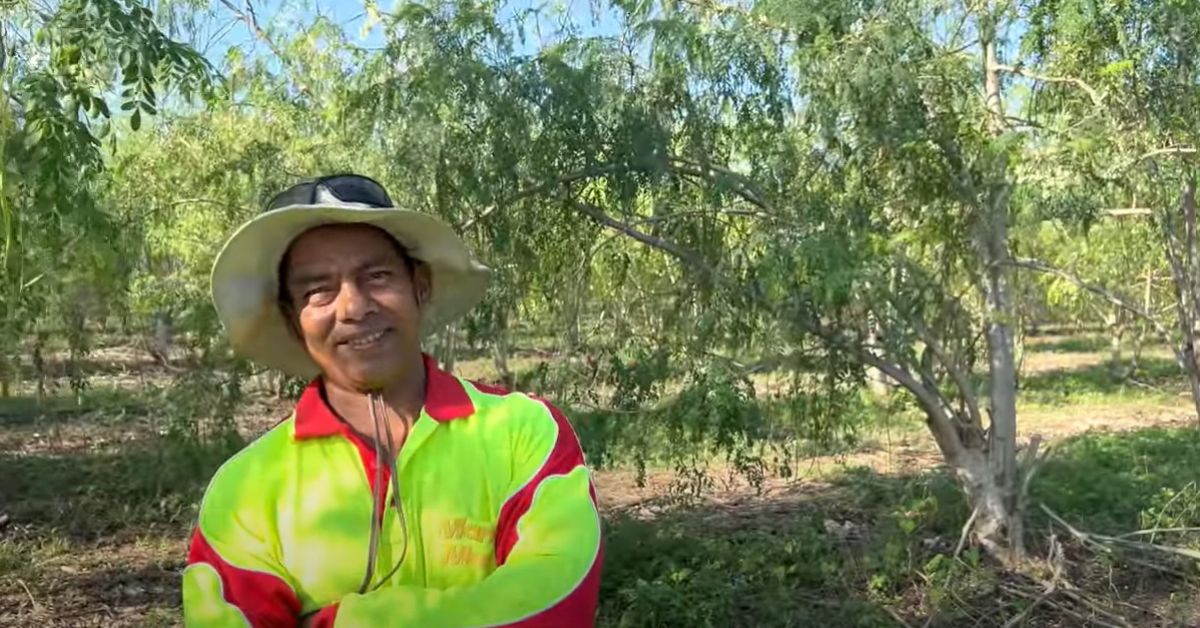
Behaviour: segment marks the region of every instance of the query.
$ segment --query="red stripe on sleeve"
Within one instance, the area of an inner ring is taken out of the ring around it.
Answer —
[[[552,607],[531,617],[506,625],[510,628],[560,628],[566,626],[577,628],[590,627],[594,625],[600,585],[601,568],[604,550],[600,549],[587,575],[569,595]]]
[[[517,523],[529,509],[538,486],[548,476],[566,474],[585,462],[577,436],[565,416],[551,403],[538,399],[547,407],[558,426],[558,436],[548,459],[529,482],[504,504],[499,515],[495,548],[497,566],[503,565],[519,539]],[[601,568],[603,561],[603,540],[587,574],[569,594],[553,606],[535,615],[508,625],[523,628],[548,628],[565,626],[586,627],[593,625],[598,602]],[[596,503],[595,487],[591,485],[589,490],[592,503]]]
[[[289,585],[277,576],[257,571],[241,569],[226,562],[209,543],[198,529],[193,534],[187,564],[204,563],[214,568],[220,576],[224,597],[227,602],[241,610],[254,628],[292,628],[297,626],[301,605],[296,595]]]
[[[540,400],[547,407],[558,426],[558,435],[552,450],[546,461],[529,482],[507,501],[501,508],[497,524],[495,551],[497,566],[503,565],[512,549],[518,540],[517,523],[529,509],[536,489],[544,479],[552,475],[565,475],[578,466],[584,464],[582,450],[572,428],[564,415],[550,403]],[[593,503],[595,497],[593,488]]]

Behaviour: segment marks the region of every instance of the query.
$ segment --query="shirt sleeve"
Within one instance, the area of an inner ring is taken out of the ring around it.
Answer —
[[[239,508],[239,504],[254,497],[219,479],[220,473],[210,485],[202,502],[199,521],[191,540],[182,586],[184,624],[190,628],[224,628],[233,627],[276,628],[297,626],[301,605],[294,588],[284,576],[285,572],[263,531],[269,528],[255,518],[256,509]]]
[[[529,480],[505,502],[499,513],[495,548],[497,569],[475,585],[440,590],[406,586],[388,587],[371,593],[347,595],[337,606],[326,608],[318,617],[318,626],[421,626],[425,628],[473,626],[593,626],[597,603],[603,550],[601,528],[594,488],[577,438],[563,414],[549,404],[544,404],[556,431],[549,453],[541,452],[537,459],[544,461]]]

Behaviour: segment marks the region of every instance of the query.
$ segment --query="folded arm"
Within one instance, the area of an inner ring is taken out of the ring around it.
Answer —
[[[185,625],[207,628],[226,628],[251,626],[255,628],[290,628],[296,626],[301,605],[291,586],[279,574],[283,570],[261,558],[266,553],[248,553],[207,538],[199,526],[194,533],[189,551],[188,564],[183,575],[183,601]]]
[[[420,626],[424,628],[478,626],[591,626],[594,620],[602,558],[601,530],[594,490],[576,436],[560,413],[547,404],[558,428],[553,448],[534,474],[504,505],[499,514],[495,547],[497,569],[477,584],[441,590],[407,586],[386,587],[370,593],[345,596],[338,605],[323,610],[315,619],[315,626]]]

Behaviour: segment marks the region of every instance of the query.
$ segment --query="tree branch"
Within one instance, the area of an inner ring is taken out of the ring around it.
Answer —
[[[1052,275],[1062,278],[1082,289],[1102,298],[1116,306],[1150,323],[1161,337],[1165,340],[1169,340],[1170,332],[1148,312],[1132,304],[1103,287],[1087,282],[1073,273],[1050,265],[1039,260],[1028,258],[1012,258],[1007,264],[1016,267]]]
[[[996,64],[995,69],[999,71],[1019,76],[1037,81],[1051,83],[1070,83],[1075,85],[1082,90],[1086,92],[1093,104],[1097,107],[1103,106],[1103,98],[1097,91],[1081,79],[1070,77],[1063,77],[1043,75],[1030,72],[1018,66],[1014,66],[1002,64]]]
[[[289,65],[290,56],[285,56],[269,35],[260,25],[251,0],[245,0],[245,11],[241,10],[230,0],[219,0],[234,16],[244,22],[257,39],[261,40],[267,46],[283,65]],[[301,94],[310,95],[309,89],[298,80],[293,72],[291,77],[294,85]]]
[[[1178,146],[1169,147],[1151,150],[1136,157],[1121,163],[1110,170],[1108,174],[1110,178],[1118,175],[1125,170],[1146,160],[1161,156],[1184,156],[1197,154],[1200,150],[1194,147]]]
[[[490,205],[477,215],[462,222],[457,228],[461,232],[479,223],[498,210],[528,197],[547,193],[560,186],[585,179],[627,171],[629,167],[623,164],[609,164],[584,169],[558,177],[550,181],[527,188],[500,202]]]
[[[951,417],[946,410],[945,399],[937,389],[928,387],[917,380],[910,372],[899,365],[887,361],[868,350],[860,348],[854,351],[864,363],[881,371],[912,393],[925,412],[930,430],[948,462],[956,466],[960,465],[963,458],[964,449],[962,441]]]
[[[618,220],[610,216],[600,208],[592,204],[573,198],[567,197],[566,201],[577,210],[591,218],[598,223],[609,228],[624,234],[641,243],[669,254],[689,266],[704,273],[711,278],[716,277],[716,271],[709,266],[699,255],[676,244],[643,232],[624,222]]]

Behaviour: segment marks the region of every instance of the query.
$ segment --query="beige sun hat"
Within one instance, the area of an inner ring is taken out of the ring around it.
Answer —
[[[422,212],[396,208],[382,185],[364,176],[346,174],[324,177],[290,187],[269,202],[266,210],[237,229],[218,253],[211,275],[212,297],[219,317],[228,333],[234,350],[245,357],[297,377],[312,378],[320,371],[291,331],[278,306],[278,266],[293,240],[311,228],[336,223],[356,223],[374,225],[392,235],[414,259],[428,264],[431,272],[431,295],[422,308],[421,333],[431,334],[470,311],[485,295],[490,270],[476,260],[452,228],[440,219]]]

